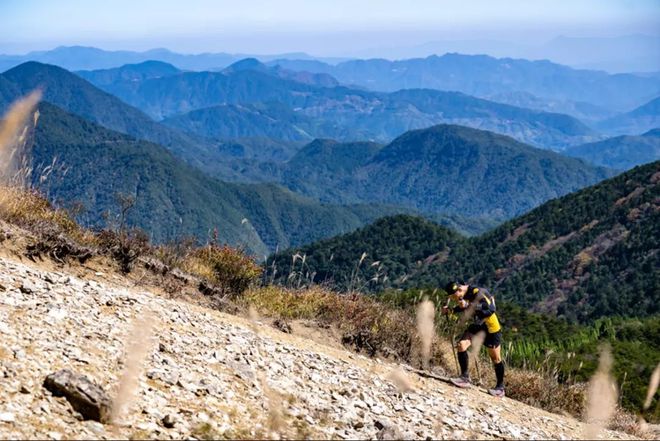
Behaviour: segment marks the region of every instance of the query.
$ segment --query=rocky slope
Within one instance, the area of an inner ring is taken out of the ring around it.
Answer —
[[[88,268],[56,268],[48,263],[26,264],[0,247],[0,378],[0,438],[82,439],[151,438],[231,438],[280,437],[333,438],[479,438],[572,439],[582,433],[583,424],[571,418],[555,415],[506,398],[498,400],[477,390],[459,390],[432,379],[415,376],[408,378],[413,390],[401,394],[389,378],[396,366],[275,330],[264,321],[252,321],[212,310],[187,301],[167,298],[113,274]],[[41,386],[47,374],[65,368],[87,376],[113,395],[124,364],[124,352],[138,344],[148,353],[128,414],[113,426],[82,420],[65,399],[53,396]],[[134,319],[151,313],[152,337],[143,329],[134,332]],[[629,438],[625,434],[608,431],[602,435],[614,439]]]

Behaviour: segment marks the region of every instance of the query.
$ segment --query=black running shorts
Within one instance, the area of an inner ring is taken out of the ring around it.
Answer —
[[[471,324],[468,328],[462,335],[461,340],[469,340],[471,341],[474,336],[480,332],[483,332],[485,336],[484,343],[482,344],[488,348],[496,348],[500,346],[501,342],[501,331],[494,333],[488,333],[486,324],[479,325],[475,324]]]

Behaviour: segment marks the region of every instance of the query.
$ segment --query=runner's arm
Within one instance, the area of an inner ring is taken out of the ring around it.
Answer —
[[[482,293],[477,310],[479,311],[481,316],[485,318],[490,316],[496,312],[496,306],[494,301],[489,301]]]

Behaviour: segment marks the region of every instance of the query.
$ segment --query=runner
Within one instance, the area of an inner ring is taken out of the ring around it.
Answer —
[[[494,298],[486,288],[475,287],[455,282],[451,282],[446,285],[445,290],[458,304],[453,311],[473,315],[474,321],[467,329],[456,346],[458,353],[458,359],[462,375],[451,380],[458,387],[469,387],[471,383],[468,370],[469,360],[467,350],[472,342],[472,338],[480,332],[485,334],[484,344],[494,365],[497,382],[496,386],[489,390],[489,394],[501,397],[505,395],[504,384],[504,364],[501,358],[500,350],[501,346],[501,327],[496,314],[496,306]],[[449,308],[445,305],[442,309],[442,314],[449,314]]]

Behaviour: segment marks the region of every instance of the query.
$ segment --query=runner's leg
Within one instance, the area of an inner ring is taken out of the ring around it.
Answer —
[[[456,346],[457,350],[457,356],[459,364],[461,371],[461,377],[469,378],[469,357],[467,351],[471,344],[472,335],[469,330],[465,332]]]
[[[504,364],[501,358],[501,354],[500,351],[501,347],[499,345],[493,348],[488,348],[489,355],[494,365],[495,375],[496,373],[497,383],[496,388],[503,387],[504,383]]]

